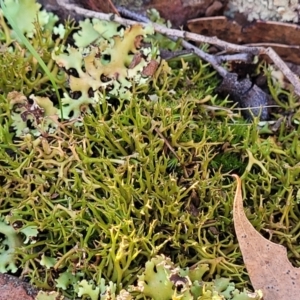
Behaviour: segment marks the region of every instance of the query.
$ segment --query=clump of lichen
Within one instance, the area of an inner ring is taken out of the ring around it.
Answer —
[[[3,273],[8,272],[6,271],[16,272],[18,268],[16,264],[15,257],[15,253],[16,247],[22,246],[22,242],[21,238],[16,232],[13,227],[8,224],[1,217],[0,224],[0,232],[2,235],[0,251],[0,272]]]
[[[152,26],[143,26],[138,24],[122,28],[117,23],[97,20],[95,18],[91,23],[88,19],[80,23],[81,29],[78,33],[74,34],[75,44],[80,48],[68,47],[65,49],[58,49],[51,54],[53,58],[59,66],[64,68],[70,73],[69,78],[69,85],[71,93],[65,93],[62,101],[64,118],[68,119],[70,118],[75,119],[79,117],[82,111],[91,113],[89,106],[100,103],[105,96],[124,99],[130,99],[132,96],[132,88],[134,85],[139,86],[146,84],[154,73],[159,63],[158,50],[156,47],[146,47],[142,45],[143,38],[148,34],[154,34]]]
[[[251,1],[245,0],[229,0],[226,14],[231,15],[237,11],[244,14],[248,19],[249,21],[258,20],[274,20],[286,22],[292,22],[297,23],[299,18],[299,14],[298,12],[299,8],[299,4],[298,0],[292,0],[288,1],[284,0],[276,0],[278,1],[268,0],[264,1],[258,0]]]
[[[20,61],[20,73],[12,74],[4,83],[14,80],[18,86],[2,84],[0,100],[0,184],[1,214],[14,237],[20,244],[12,243],[14,252],[9,259],[37,286],[47,290],[58,288],[71,297],[87,294],[96,300],[100,292],[109,290],[116,294],[145,276],[143,266],[159,253],[168,256],[177,267],[189,268],[196,264],[205,264],[206,268],[200,280],[211,281],[218,276],[230,278],[239,286],[246,285],[247,278],[232,224],[232,205],[234,190],[231,175],[233,171],[243,177],[247,216],[258,230],[266,229],[273,233],[272,240],[288,247],[290,258],[295,265],[299,265],[297,236],[300,213],[298,208],[299,196],[299,107],[294,98],[270,82],[270,90],[277,103],[288,116],[273,115],[275,123],[246,122],[233,107],[229,99],[223,99],[214,93],[219,80],[210,66],[195,58],[190,64],[182,60],[172,69],[164,60],[147,80],[147,87],[137,88],[134,77],[127,81],[133,86],[125,89],[126,98],[113,93],[115,86],[93,86],[89,70],[100,76],[99,69],[88,68],[91,58],[93,66],[111,62],[107,56],[102,57],[95,46],[81,44],[88,49],[87,57],[80,57],[79,49],[66,46],[65,39],[70,32],[47,48],[44,43],[47,32],[36,28],[44,38],[38,39],[38,33],[28,37],[38,50],[42,47],[43,58],[60,83],[59,88],[66,100],[61,99],[67,121],[59,113],[59,105],[48,79],[36,64],[35,71],[45,80],[39,85],[28,86],[24,75],[26,69],[34,67],[34,59],[20,43],[10,49],[16,63]],[[92,27],[97,41],[97,21],[87,21],[82,26]],[[111,36],[105,41],[112,52],[112,40],[121,42],[120,37]],[[77,79],[81,92],[78,99],[70,97],[77,91],[73,85]],[[76,102],[83,94],[87,103],[78,106]],[[142,78],[143,66],[136,62],[138,67],[137,74]],[[68,74],[53,63],[60,60]],[[115,82],[119,79],[109,73],[106,78]],[[143,57],[149,63],[153,57],[143,53]],[[73,70],[75,60],[78,68],[77,73]],[[144,30],[139,27],[134,29],[140,33]],[[60,80],[69,77],[70,83]],[[213,282],[209,291],[215,291]],[[136,43],[136,35],[131,38]],[[196,289],[206,289],[206,285]]]
[[[15,90],[29,96],[31,93],[44,94],[51,93],[52,87],[50,81],[32,53],[24,46],[14,30],[11,29],[5,20],[2,9],[0,12],[0,21],[1,51],[0,60],[1,66],[0,75],[0,91],[5,94]],[[19,29],[25,35],[41,57],[56,80],[58,85],[62,85],[65,81],[64,75],[59,69],[51,57],[51,53],[55,47],[64,43],[69,34],[73,29],[71,22],[66,22],[63,31],[60,26],[54,26],[58,20],[57,16],[40,9],[41,5],[32,0],[28,0],[17,2],[13,0],[6,0],[4,3]],[[52,39],[55,32],[57,39]]]
[[[134,25],[125,28],[113,22],[95,20],[86,20],[79,23],[79,30],[73,34],[74,45],[66,45],[66,41],[74,31],[75,27],[73,22],[68,22],[55,26],[58,18],[52,14],[40,10],[40,5],[33,0],[28,0],[20,4],[10,1],[5,2],[6,11],[15,22],[15,26],[19,28],[21,34],[25,34],[46,66],[53,79],[49,78],[44,69],[40,65],[35,54],[21,44],[22,39],[18,39],[17,32],[9,28],[2,14],[0,19],[2,34],[5,37],[3,47],[5,54],[0,61],[3,65],[0,84],[0,89],[6,94],[11,93],[8,98],[12,117],[12,123],[18,137],[30,132],[37,136],[54,130],[57,126],[58,119],[67,119],[78,120],[83,113],[91,113],[93,106],[101,104],[102,99],[109,98],[115,98],[130,99],[133,90],[148,88],[146,84],[157,69],[160,60],[158,50],[155,46],[149,47],[142,44],[143,38],[149,34],[153,34],[153,28],[149,26]],[[26,22],[20,23],[18,17],[22,10],[27,14]],[[53,95],[52,88],[53,81],[58,85],[57,94]],[[29,22],[31,26],[26,26]]]
[[[40,269],[40,278],[35,278],[35,283],[51,278],[59,271],[84,273],[86,278],[94,278],[97,285],[102,277],[117,284],[129,285],[134,279],[133,274],[138,274],[142,265],[153,256],[161,252],[184,264],[196,263],[201,252],[202,259],[206,259],[222,273],[221,265],[228,266],[234,274],[237,267],[230,267],[233,257],[228,256],[219,266],[217,257],[213,257],[213,249],[203,251],[207,229],[203,229],[203,240],[197,237],[199,228],[204,227],[208,217],[199,210],[199,203],[210,213],[215,201],[220,201],[223,196],[220,192],[222,176],[207,178],[209,171],[209,161],[214,157],[213,150],[218,145],[200,142],[211,139],[203,133],[203,123],[197,116],[195,120],[190,117],[200,104],[192,98],[180,100],[182,105],[178,105],[178,100],[153,102],[143,99],[134,99],[129,102],[123,101],[115,108],[107,102],[96,108],[95,114],[85,115],[82,128],[69,125],[48,136],[36,139],[29,134],[17,144],[16,158],[11,162],[24,161],[17,169],[10,164],[0,168],[7,169],[1,192],[5,200],[1,214],[11,213],[6,219],[12,224],[17,224],[21,229],[33,225],[38,231],[37,237],[20,248],[18,256],[22,266],[26,264],[29,269]],[[164,139],[154,130],[156,127],[170,142],[176,154],[181,147],[176,166],[170,171],[169,161],[174,158],[174,154],[166,148]],[[42,267],[38,261],[43,253],[48,257],[56,258],[54,265],[49,269]],[[225,249],[230,241],[217,243],[216,248]],[[226,214],[220,206],[220,214],[230,219],[229,210]],[[213,221],[210,226],[218,226],[218,221]],[[185,175],[190,172],[194,173],[193,178]],[[182,250],[181,244],[184,240],[186,244]],[[206,193],[213,197],[208,201]],[[185,252],[194,254],[190,257]]]
[[[209,269],[208,265],[199,263],[196,264],[190,268],[183,269],[175,266],[170,260],[162,255],[154,258],[147,262],[146,264],[144,273],[139,277],[137,287],[130,287],[130,291],[138,291],[143,295],[152,299],[157,300],[180,299],[191,300],[195,299],[202,300],[206,299],[225,300],[235,299],[254,300],[258,300],[262,299],[262,293],[259,291],[252,293],[246,290],[242,291],[242,292],[235,288],[235,284],[228,278],[222,278],[218,277],[210,282],[204,282],[202,277]]]
[[[198,262],[208,264],[208,270],[202,279],[208,281],[219,275],[232,278],[240,285],[246,278],[240,261],[241,257],[234,233],[231,214],[234,189],[230,177],[222,168],[228,159],[228,152],[235,152],[235,167],[244,178],[246,195],[254,210],[247,209],[248,216],[257,228],[275,229],[297,221],[297,217],[280,221],[279,215],[298,215],[297,207],[283,205],[286,197],[295,204],[297,200],[291,196],[297,191],[298,167],[286,168],[287,164],[296,166],[298,141],[296,131],[287,138],[287,134],[291,129],[283,122],[277,135],[269,136],[261,135],[257,123],[252,124],[246,123],[236,116],[237,122],[232,122],[228,115],[214,115],[216,111],[209,111],[202,102],[218,104],[223,102],[210,97],[211,89],[202,89],[209,83],[197,73],[200,82],[191,87],[189,95],[183,95],[177,99],[164,97],[167,92],[153,88],[152,92],[162,96],[155,101],[139,98],[112,103],[108,100],[97,106],[92,114],[85,115],[81,127],[76,127],[73,123],[61,124],[54,133],[36,139],[30,133],[14,143],[14,153],[7,153],[6,148],[1,148],[1,164],[2,184],[0,190],[2,205],[1,213],[16,230],[35,229],[34,234],[15,252],[20,268],[26,268],[27,276],[38,286],[50,289],[56,285],[71,295],[78,281],[92,279],[96,288],[104,280],[113,282],[118,290],[133,283],[137,275],[143,273],[141,267],[155,255],[162,253],[170,257],[174,263],[183,267],[190,266]],[[297,249],[297,245],[289,239],[290,227],[286,226],[282,234],[273,234],[273,240]],[[181,85],[193,72],[185,65],[178,80]],[[201,71],[204,78],[211,71],[202,65]],[[167,86],[171,86],[175,75],[169,74]],[[200,97],[196,99],[192,96],[197,90]],[[272,215],[278,221],[269,224]],[[155,83],[160,87],[161,74]],[[263,204],[261,198],[270,200]],[[291,256],[294,263],[298,259]]]

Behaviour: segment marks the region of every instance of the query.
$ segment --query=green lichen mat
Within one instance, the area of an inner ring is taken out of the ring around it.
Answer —
[[[268,66],[259,66],[267,78],[270,92],[281,112],[273,115],[271,122],[246,121],[229,98],[223,98],[215,92],[220,80],[211,67],[196,57],[180,58],[167,62],[160,58],[160,47],[173,49],[180,46],[153,32],[152,26],[144,27],[140,25],[125,27],[112,22],[85,20],[77,24],[70,20],[60,23],[54,15],[43,10],[32,0],[21,1],[5,0],[0,15],[0,212],[0,272],[16,273],[45,291],[55,290],[70,298],[93,299],[236,299],[261,299],[261,292],[249,293],[251,288],[233,228],[232,211],[234,184],[230,174],[237,173],[243,178],[247,217],[259,232],[272,232],[272,240],[287,247],[293,265],[299,265],[299,167],[300,151],[299,104],[291,92],[284,90],[272,79]]]

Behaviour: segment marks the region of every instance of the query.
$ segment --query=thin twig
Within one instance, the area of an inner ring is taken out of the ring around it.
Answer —
[[[270,48],[275,47],[291,49],[295,49],[299,50],[300,48],[300,46],[298,45],[289,45],[278,43],[270,43],[263,42],[259,43],[250,43],[244,44],[244,46],[255,47],[263,47],[265,48],[272,47]]]
[[[199,48],[184,40],[182,40],[181,43],[186,49],[192,49],[196,55],[197,55],[204,60],[210,63],[215,70],[223,77],[225,77],[228,73],[228,72],[225,68],[220,65],[220,62],[215,55],[212,55],[205,52],[200,49]]]
[[[155,31],[170,37],[181,38],[184,40],[190,40],[195,42],[199,42],[214,45],[228,52],[238,52],[249,53],[256,55],[266,54],[282,72],[294,86],[294,90],[297,95],[300,96],[300,81],[298,77],[289,69],[285,63],[272,48],[256,47],[252,47],[244,46],[226,42],[215,37],[208,37],[201,35],[185,31],[173,29],[168,28],[162,25],[155,23],[151,23]],[[142,21],[138,22],[122,18],[116,15],[108,14],[101,13],[88,10],[77,6],[73,4],[69,4],[66,0],[57,0],[58,5],[70,11],[74,11],[78,14],[86,17],[95,18],[108,21],[113,21],[126,26],[135,25],[141,22],[146,23]],[[209,58],[207,53],[204,55],[202,50],[203,59]],[[224,76],[224,71],[220,70],[222,76]],[[198,50],[198,54],[200,57],[200,53]]]
[[[271,48],[262,48],[262,50],[261,54],[266,54],[274,63],[283,74],[288,78],[290,82],[294,87],[294,91],[299,97],[300,95],[300,84],[299,77],[295,75],[277,53]]]
[[[220,63],[224,62],[233,61],[242,61],[248,63],[252,63],[253,61],[253,55],[249,53],[244,53],[228,54],[220,55],[220,53],[219,52],[216,56],[216,58]]]

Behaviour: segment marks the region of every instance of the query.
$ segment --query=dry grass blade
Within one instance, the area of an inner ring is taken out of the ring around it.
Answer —
[[[234,214],[234,225],[239,244],[243,257],[244,262],[251,280],[253,286],[257,291],[258,289],[263,290],[264,300],[281,300],[285,299],[294,300],[299,300],[300,290],[300,269],[292,266],[287,257],[287,252],[285,247],[274,243],[266,239],[257,232],[247,218],[243,209],[242,193],[241,188],[241,179],[236,175],[232,175],[237,181],[237,186],[234,201],[233,216]]]

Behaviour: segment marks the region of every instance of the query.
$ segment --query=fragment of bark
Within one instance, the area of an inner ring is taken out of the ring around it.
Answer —
[[[27,282],[20,278],[12,275],[6,274],[0,274],[0,300],[35,300],[39,293],[43,292],[47,294],[56,294],[56,299],[58,300],[62,299],[66,300],[70,300],[69,298],[65,297],[58,293],[54,291],[49,291],[45,292],[33,286],[31,283]]]
[[[106,13],[113,13],[119,15],[118,11],[115,6],[113,2],[110,0],[100,0],[102,1],[96,0],[76,0],[77,4],[80,4],[82,7],[87,8],[93,11],[96,11]]]
[[[271,21],[266,21],[244,22],[240,19],[236,20],[231,20],[222,16],[217,17],[201,18],[188,21],[188,28],[192,32],[211,37],[216,36],[220,39],[228,42],[240,44],[254,44],[263,47],[272,47],[279,56],[285,61],[300,65],[300,25]],[[263,57],[266,59],[269,61],[267,57]]]
[[[140,14],[146,16],[147,10],[153,8],[159,11],[160,15],[167,20],[170,20],[174,27],[178,27],[184,25],[190,18],[194,18],[202,16],[220,14],[224,11],[228,0],[217,0],[219,1],[211,0],[175,0],[171,1],[167,0],[112,0],[113,5],[117,7],[122,6],[132,11]],[[101,1],[97,0],[76,0],[77,4],[79,4],[83,7],[94,11],[103,12],[101,8]]]
[[[25,282],[18,278],[17,277],[6,274],[0,274],[0,300],[10,300],[14,299],[31,300],[35,299],[36,295],[38,294],[38,290],[35,288],[30,284]]]

